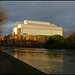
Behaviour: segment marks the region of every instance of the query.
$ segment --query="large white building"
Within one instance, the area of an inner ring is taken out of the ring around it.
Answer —
[[[57,27],[56,25],[52,24],[51,24],[48,22],[38,21],[28,20],[24,20],[24,23],[20,22],[16,22],[12,30],[12,34],[16,34],[25,35],[49,35],[47,36],[52,35],[63,35],[63,27]]]

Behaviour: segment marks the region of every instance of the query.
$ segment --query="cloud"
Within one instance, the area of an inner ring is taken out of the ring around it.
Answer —
[[[20,1],[2,1],[0,4],[4,6],[6,9],[7,7],[8,13],[8,23],[12,24],[11,23],[13,24],[13,26],[16,21],[22,22],[26,19],[32,20],[45,21],[52,23],[53,23],[58,26],[63,26],[64,35],[67,35],[70,30],[74,28],[75,28],[75,23],[74,19],[75,21],[75,17],[74,13],[75,15],[75,9],[74,11],[75,7],[75,2],[71,1],[73,2],[69,1],[71,2],[68,1],[67,3],[66,1],[62,2],[61,1],[59,2],[55,1],[57,2],[53,1],[54,2],[50,1],[27,1],[29,2],[25,1],[20,2],[22,1],[18,2]],[[11,30],[11,27],[10,28]]]

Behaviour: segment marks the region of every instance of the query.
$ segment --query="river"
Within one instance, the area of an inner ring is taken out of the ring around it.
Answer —
[[[29,48],[15,47],[0,47],[0,51],[1,50],[7,53],[20,60],[30,65],[43,72],[47,74],[75,74],[75,51],[73,50],[74,51],[70,50],[63,50],[65,49],[61,50],[53,50],[42,48]]]

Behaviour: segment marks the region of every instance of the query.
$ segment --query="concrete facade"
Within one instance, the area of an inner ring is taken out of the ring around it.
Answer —
[[[54,35],[63,35],[63,27],[58,27],[56,26],[57,25],[51,24],[48,22],[37,21],[29,20],[24,20],[24,23],[20,22],[16,22],[12,30],[12,34],[16,34],[25,35],[43,35],[47,36]]]

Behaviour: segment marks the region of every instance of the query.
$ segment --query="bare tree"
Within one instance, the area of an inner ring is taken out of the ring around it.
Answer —
[[[2,27],[3,29],[2,25],[5,24],[6,24],[8,17],[7,15],[7,11],[4,7],[0,5],[0,36],[2,32]]]

